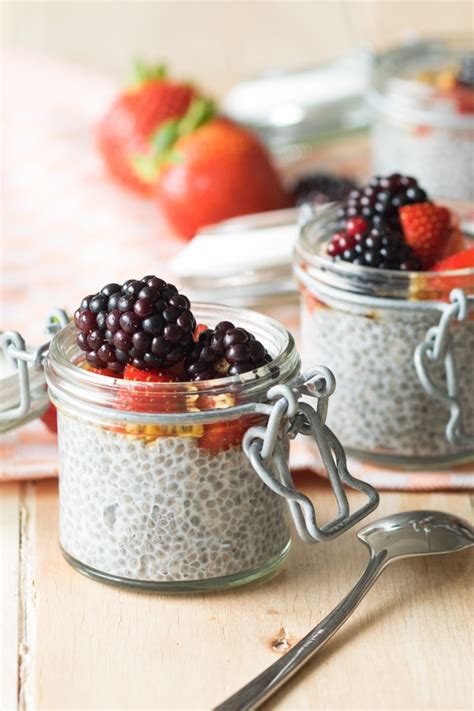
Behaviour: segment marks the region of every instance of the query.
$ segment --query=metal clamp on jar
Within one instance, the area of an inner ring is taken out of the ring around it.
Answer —
[[[7,331],[0,334],[0,355],[4,363],[6,375],[0,381],[1,402],[0,413],[0,432],[8,431],[42,415],[49,406],[49,399],[44,376],[43,367],[49,344],[48,342],[34,349],[28,348],[23,337],[17,331]],[[69,322],[66,312],[60,309],[54,309],[47,315],[45,329],[47,334],[51,337]]]

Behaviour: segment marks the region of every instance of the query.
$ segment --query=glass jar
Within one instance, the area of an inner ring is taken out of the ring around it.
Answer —
[[[328,424],[343,442],[347,451],[359,458],[397,466],[424,468],[440,467],[472,460],[474,456],[474,440],[464,433],[474,433],[474,322],[467,312],[474,298],[474,268],[442,273],[386,271],[333,260],[325,254],[327,242],[334,233],[336,205],[323,210],[302,229],[296,249],[294,270],[301,292],[301,335],[303,363],[323,362],[333,371],[338,385],[331,401]],[[458,308],[457,299],[462,301],[466,309]],[[454,289],[454,303],[449,302]]]
[[[448,198],[470,201],[474,200],[474,90],[464,87],[460,89],[454,85],[454,78],[464,57],[472,52],[472,37],[429,40],[400,46],[380,55],[374,62],[369,100],[374,112],[371,134],[373,173],[387,175],[396,172],[414,176],[431,194]]]
[[[378,499],[372,488],[352,478],[340,462],[344,455],[338,441],[325,439],[323,447],[340,513],[333,522],[317,528],[315,513],[307,498],[294,489],[288,467],[288,434],[313,428],[321,440],[327,400],[334,386],[324,368],[309,376],[299,374],[300,360],[291,334],[279,323],[263,315],[240,309],[198,304],[192,309],[198,321],[212,327],[221,320],[230,320],[253,332],[273,357],[272,364],[251,373],[198,383],[138,383],[107,377],[82,369],[83,354],[76,345],[76,332],[73,323],[58,333],[51,343],[45,369],[51,400],[57,406],[60,468],[60,542],[65,557],[78,571],[102,581],[143,590],[180,591],[226,588],[265,576],[278,568],[289,553],[290,539],[285,499],[290,499],[290,509],[300,533],[308,523],[310,531],[306,537],[316,541],[336,536],[376,507]],[[351,515],[342,485],[343,481],[365,493],[370,501]],[[305,417],[298,409],[297,400],[303,389],[318,398],[318,410]],[[336,464],[329,455],[330,449],[336,453]]]

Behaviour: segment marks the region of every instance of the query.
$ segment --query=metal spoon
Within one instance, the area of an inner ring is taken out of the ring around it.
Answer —
[[[357,533],[357,537],[366,544],[370,552],[370,559],[364,572],[349,594],[310,632],[283,656],[233,695],[216,707],[213,711],[249,711],[258,707],[271,696],[292,676],[329,640],[348,618],[388,564],[399,558],[455,552],[466,548],[474,544],[474,530],[467,522],[447,513],[432,511],[413,511],[392,515],[369,524]]]

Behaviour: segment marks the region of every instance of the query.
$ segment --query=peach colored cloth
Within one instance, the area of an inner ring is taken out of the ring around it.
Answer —
[[[42,326],[45,314],[53,307],[62,307],[72,313],[82,296],[95,290],[98,285],[154,272],[166,277],[168,260],[183,244],[162,220],[153,204],[114,185],[105,172],[93,144],[93,127],[117,89],[111,80],[84,68],[45,57],[15,52],[4,57],[3,193],[4,197],[1,294],[2,300],[2,329],[18,329],[32,346],[45,341]],[[0,480],[37,478],[57,475],[57,451],[55,438],[38,420],[0,437]],[[351,461],[352,472],[381,488],[433,489],[468,488],[474,486],[474,467],[465,467],[453,472],[399,473]],[[295,443],[292,452],[292,468],[320,470],[320,466],[302,440]],[[286,324],[294,330],[297,323],[297,312],[287,313]]]

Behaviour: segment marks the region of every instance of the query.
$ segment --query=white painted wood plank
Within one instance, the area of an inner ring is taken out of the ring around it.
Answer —
[[[17,708],[18,688],[18,631],[19,609],[19,562],[20,540],[20,506],[21,484],[14,483],[0,485],[0,710],[5,711],[12,711]]]
[[[57,545],[57,499],[55,483],[37,484],[36,549],[33,565],[36,628],[30,708],[40,711],[67,710],[210,709],[277,658],[272,643],[284,625],[291,640],[298,640],[338,602],[356,580],[366,561],[366,548],[356,540],[353,531],[330,543],[313,546],[296,544],[284,571],[269,582],[219,594],[170,596],[129,593],[88,580],[71,569],[62,559]],[[450,556],[398,562],[387,570],[348,623],[295,680],[267,707],[278,709],[364,709],[375,711],[398,709],[470,709],[473,689],[470,650],[472,624],[471,581],[473,557],[467,551]],[[440,508],[469,517],[469,494],[416,494],[384,493],[376,517],[403,509]],[[326,485],[312,481],[309,491],[326,513],[331,509]]]

